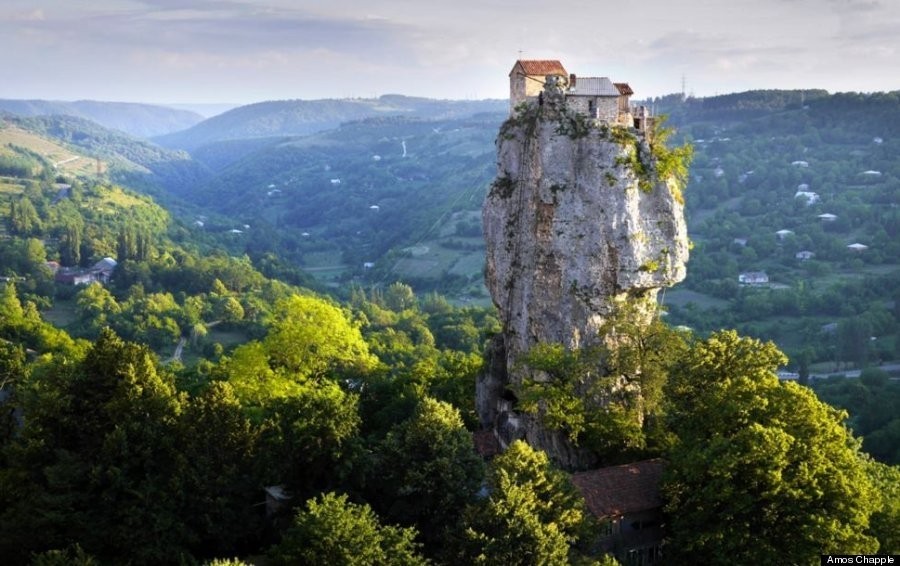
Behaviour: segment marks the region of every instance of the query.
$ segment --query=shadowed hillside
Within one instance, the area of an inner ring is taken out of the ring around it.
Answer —
[[[270,101],[239,107],[209,119],[185,131],[158,137],[156,141],[167,147],[192,150],[205,144],[225,140],[293,135],[305,135],[334,128],[345,122],[378,116],[403,116],[437,120],[464,116],[484,112],[504,111],[508,102],[499,100],[467,101],[450,101],[408,97],[397,95],[386,95],[376,99],[304,100]]]
[[[49,115],[66,115],[91,120],[107,128],[118,130],[134,136],[148,138],[186,129],[203,120],[203,117],[195,112],[148,104],[83,100],[71,102],[61,101],[0,99],[0,109],[16,115],[25,117]]]

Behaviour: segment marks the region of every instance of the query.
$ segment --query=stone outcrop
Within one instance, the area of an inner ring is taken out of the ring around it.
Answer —
[[[528,375],[517,361],[537,343],[560,343],[573,350],[602,342],[599,330],[620,303],[627,302],[649,317],[654,315],[657,291],[684,279],[688,243],[679,188],[675,179],[659,179],[650,146],[642,133],[629,129],[604,125],[568,110],[553,91],[536,104],[522,108],[504,124],[497,139],[498,175],[482,208],[487,251],[486,283],[503,322],[503,333],[493,342],[490,367],[478,383],[477,406],[483,425],[495,427],[502,444],[524,437],[566,467],[578,467],[588,456],[579,453],[559,432],[544,430],[533,417],[515,412],[515,389]]]

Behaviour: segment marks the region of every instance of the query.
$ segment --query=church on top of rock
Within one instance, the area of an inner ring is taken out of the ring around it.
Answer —
[[[578,77],[574,74],[569,74],[559,60],[517,60],[509,74],[510,82],[510,114],[514,113],[515,109],[522,103],[535,104],[543,102],[544,92],[549,89],[561,89],[567,107],[596,120],[611,124],[632,127],[642,131],[646,129],[650,118],[649,112],[645,106],[630,106],[630,96],[634,93],[628,83],[613,83],[608,77]]]

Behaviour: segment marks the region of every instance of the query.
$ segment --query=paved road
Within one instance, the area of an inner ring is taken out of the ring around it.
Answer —
[[[850,378],[858,378],[863,370],[855,369],[856,370],[836,371],[825,373],[820,373],[810,374],[810,378],[815,379],[823,379],[828,377],[831,375],[843,375]],[[889,373],[900,372],[900,362],[892,362],[890,363],[878,366],[873,366],[875,367]]]

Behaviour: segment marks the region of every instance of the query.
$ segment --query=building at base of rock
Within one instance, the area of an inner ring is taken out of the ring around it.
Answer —
[[[584,498],[588,509],[599,522],[601,530],[599,544],[603,551],[614,555],[623,564],[651,565],[664,563],[663,551],[664,527],[663,502],[659,492],[665,464],[660,458],[577,473],[572,476],[572,483]]]

